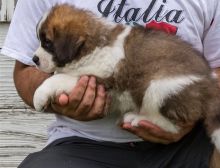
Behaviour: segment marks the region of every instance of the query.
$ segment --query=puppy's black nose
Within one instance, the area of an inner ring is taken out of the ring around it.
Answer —
[[[35,64],[38,65],[40,64],[39,59],[40,58],[36,56],[35,55],[32,59]]]

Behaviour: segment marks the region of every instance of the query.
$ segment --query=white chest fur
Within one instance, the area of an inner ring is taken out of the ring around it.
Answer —
[[[131,27],[126,26],[121,35],[120,33],[112,46],[106,46],[102,48],[97,47],[92,53],[80,59],[79,61],[68,64],[61,70],[57,70],[60,72],[68,73],[69,75],[74,76],[79,76],[88,74],[90,75],[94,75],[102,78],[106,78],[112,75],[113,72],[118,70],[116,68],[119,61],[125,57],[124,48],[124,41],[129,34],[131,30]]]

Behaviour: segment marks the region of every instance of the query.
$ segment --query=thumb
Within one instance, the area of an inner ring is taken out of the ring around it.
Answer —
[[[66,106],[68,104],[69,100],[68,96],[66,94],[62,93],[61,95],[57,96],[55,101],[56,103],[57,104],[61,106]]]

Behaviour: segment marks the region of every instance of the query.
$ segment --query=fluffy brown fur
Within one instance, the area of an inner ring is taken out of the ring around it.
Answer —
[[[207,63],[201,54],[192,48],[192,46],[184,42],[177,37],[160,32],[145,29],[141,27],[134,27],[126,38],[124,44],[125,58],[118,63],[117,70],[109,77],[105,79],[97,76],[99,82],[105,83],[107,87],[120,93],[127,91],[132,94],[132,98],[138,108],[142,107],[144,95],[151,81],[181,75],[192,75],[201,76],[203,79],[184,88],[181,92],[166,99],[160,109],[160,113],[174,123],[183,124],[195,122],[201,119],[205,119],[207,129],[210,134],[220,127],[220,90],[215,79],[211,75],[211,70]],[[60,69],[73,61],[77,61],[91,53],[98,47],[103,48],[106,46],[111,46],[121,32],[125,29],[123,25],[118,25],[113,28],[109,27],[98,20],[95,15],[88,11],[76,9],[67,5],[63,5],[54,7],[41,27],[39,35],[42,43],[46,40],[50,40],[54,47],[49,51],[53,56],[53,60]],[[84,74],[87,75],[95,75],[97,74]]]
[[[120,32],[123,30],[123,26],[118,26],[116,29],[112,30],[105,28],[98,22],[93,22],[93,19],[90,18],[91,13],[89,11],[81,10],[77,10],[73,11],[68,5],[63,5],[63,7],[55,6],[43,24],[42,24],[39,36],[41,40],[45,39],[49,40],[53,42],[54,49],[57,51],[51,54],[56,54],[54,60],[58,66],[63,66],[67,63],[74,59],[79,59],[84,56],[90,53],[97,47],[103,47],[112,43]],[[99,35],[102,34],[102,36]]]

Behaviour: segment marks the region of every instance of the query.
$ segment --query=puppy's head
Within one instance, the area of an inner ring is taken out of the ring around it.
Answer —
[[[37,27],[37,35],[40,41],[40,45],[34,54],[33,60],[38,67],[40,69],[48,73],[56,71],[56,68],[61,68],[74,61],[77,61],[82,56],[81,51],[87,39],[89,31],[88,30],[89,23],[89,18],[88,11],[78,10],[72,6],[66,5],[58,5],[52,8],[51,11],[44,16],[39,23]]]

